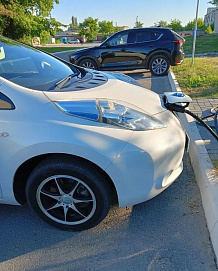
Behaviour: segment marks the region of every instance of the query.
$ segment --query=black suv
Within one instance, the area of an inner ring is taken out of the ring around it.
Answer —
[[[149,69],[153,75],[159,76],[166,75],[171,65],[175,65],[179,64],[183,61],[184,57],[183,47],[184,39],[179,35],[170,29],[168,28],[155,27],[155,28],[137,28],[125,30],[116,33],[111,36],[99,46],[76,50],[71,54],[69,56],[71,63],[87,68],[102,70],[122,70],[145,69]]]

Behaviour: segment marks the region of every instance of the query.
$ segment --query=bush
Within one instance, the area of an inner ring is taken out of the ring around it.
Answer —
[[[32,44],[32,40],[31,36],[25,36],[27,35],[23,36],[20,40],[19,38],[19,41],[24,43],[32,45],[30,44]]]
[[[45,44],[49,43],[50,37],[50,33],[48,31],[42,30],[40,34],[40,42],[41,44]]]
[[[211,25],[210,25],[206,28],[205,33],[208,34],[212,34],[214,32]]]

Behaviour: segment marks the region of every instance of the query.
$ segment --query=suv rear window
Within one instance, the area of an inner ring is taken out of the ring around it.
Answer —
[[[135,33],[135,37],[133,39],[134,43],[146,42],[153,41],[157,40],[161,35],[161,33],[160,32],[144,30],[137,30]]]

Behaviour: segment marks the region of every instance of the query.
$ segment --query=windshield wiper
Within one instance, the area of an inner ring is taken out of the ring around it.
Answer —
[[[55,86],[54,90],[59,90],[63,88],[72,78],[77,76],[81,73],[79,72],[77,73],[76,73],[69,75],[66,77],[62,79],[55,84]]]

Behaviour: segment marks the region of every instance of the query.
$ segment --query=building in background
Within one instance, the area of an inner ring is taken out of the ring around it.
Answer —
[[[214,32],[217,33],[218,33],[218,8],[214,7],[213,8],[209,8],[207,9],[207,13],[204,18],[204,22],[205,26],[208,26],[214,24]]]

